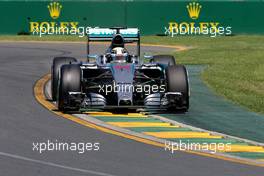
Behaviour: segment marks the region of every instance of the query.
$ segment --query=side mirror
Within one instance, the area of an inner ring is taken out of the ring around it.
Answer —
[[[153,59],[153,56],[151,55],[144,55],[144,58],[149,60]]]
[[[148,55],[144,54],[144,62],[146,59],[148,63],[153,61],[153,56],[152,55]]]
[[[87,58],[88,57],[89,58],[93,58],[94,59],[98,58],[98,55],[94,54],[88,54]]]
[[[98,57],[98,55],[94,54],[88,54],[87,57],[88,62],[90,62],[90,59],[92,59],[96,61],[97,61]]]

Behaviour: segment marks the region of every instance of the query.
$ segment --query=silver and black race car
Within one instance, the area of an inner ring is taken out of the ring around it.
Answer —
[[[187,111],[189,107],[189,87],[188,74],[185,66],[176,64],[175,57],[168,55],[164,55],[144,56],[141,60],[140,53],[140,37],[138,28],[126,28],[117,27],[113,28],[91,28],[89,32],[87,44],[87,62],[78,62],[75,58],[69,57],[54,57],[51,69],[52,74],[51,79],[52,98],[57,104],[59,110],[64,111],[91,109],[101,109],[126,108],[131,109],[144,108],[148,109],[179,110]],[[94,41],[109,41],[110,45],[102,55],[90,55],[90,43]],[[126,47],[130,43],[136,43],[136,54],[130,54]]]

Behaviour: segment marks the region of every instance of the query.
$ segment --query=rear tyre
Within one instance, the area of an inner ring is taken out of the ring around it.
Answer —
[[[58,103],[58,109],[61,111],[74,110],[78,110],[79,107],[71,107],[71,105],[69,101],[69,92],[81,92],[81,72],[80,65],[74,64],[66,64],[68,65],[63,65],[61,68],[61,76],[59,82],[59,89],[57,105]]]
[[[170,92],[179,92],[183,95],[182,96],[179,100],[177,99],[175,104],[171,107],[169,107],[175,109],[180,109],[184,111],[187,111],[189,108],[189,86],[187,70],[186,70],[185,66],[181,65],[177,65],[173,66],[168,66],[166,70],[167,82],[167,91]]]
[[[174,56],[168,55],[157,55],[153,56],[153,62],[156,62],[161,64],[172,65],[176,65],[176,62]]]
[[[72,62],[77,62],[77,59],[76,59],[72,57],[56,57],[53,59],[53,63],[51,69],[51,84],[52,100],[55,101],[57,100],[57,98],[58,82],[60,73],[60,69],[62,65],[71,63]]]

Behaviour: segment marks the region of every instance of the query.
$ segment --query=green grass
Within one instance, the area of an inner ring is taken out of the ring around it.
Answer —
[[[182,37],[156,37],[150,36],[142,37],[142,43],[174,45],[179,45],[191,47],[191,49],[184,51],[171,53],[176,57],[176,62],[183,64],[205,64],[209,66],[201,75],[206,84],[217,93],[236,103],[248,108],[250,110],[264,114],[264,36],[258,35],[237,35],[239,36],[225,37],[218,37],[214,38],[198,36]],[[85,38],[81,38],[72,36],[46,36],[42,37],[32,36],[0,36],[0,40],[21,40],[60,41],[85,41]]]
[[[188,51],[174,52],[177,62],[183,64],[205,64],[210,66],[202,73],[202,78],[208,86],[220,95],[222,95],[236,103],[248,108],[255,112],[264,113],[264,36],[256,35],[241,35],[239,36],[209,38],[211,37],[177,37],[173,38],[165,37],[147,37],[143,38],[143,42],[148,43],[179,45],[189,46],[194,47]]]

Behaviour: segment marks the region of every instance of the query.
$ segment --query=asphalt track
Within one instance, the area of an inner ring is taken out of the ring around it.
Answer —
[[[33,93],[33,87],[35,82],[50,69],[51,60],[53,56],[69,55],[74,56],[80,59],[85,55],[85,44],[33,43],[22,43],[2,42],[0,45],[0,91],[0,156],[0,175],[6,176],[21,175],[46,175],[116,175],[120,176],[129,175],[140,175],[162,176],[160,175],[203,176],[211,175],[218,176],[227,176],[231,175],[242,176],[261,176],[264,172],[264,168],[235,163],[227,161],[179,152],[171,154],[160,148],[123,138],[85,127],[62,118],[56,115],[39,105],[35,99]],[[32,143],[58,139],[65,142],[100,142],[100,151],[85,152],[83,155],[76,152],[51,151],[40,154],[36,151],[32,151]],[[148,51],[166,52],[169,49],[164,49],[160,47],[143,47],[143,50]]]

